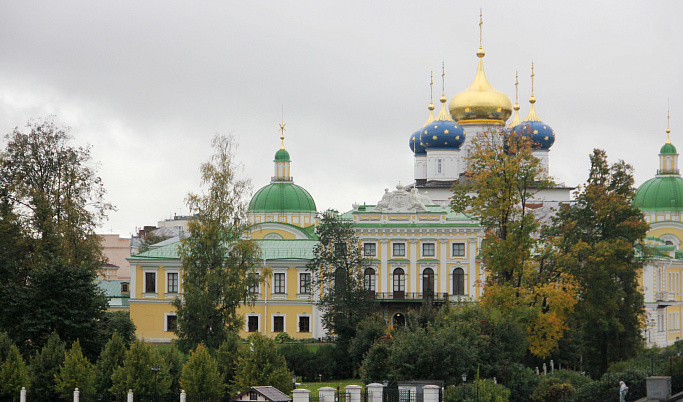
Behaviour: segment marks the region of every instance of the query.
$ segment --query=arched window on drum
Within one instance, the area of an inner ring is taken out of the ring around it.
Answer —
[[[453,295],[465,295],[465,274],[463,268],[457,268],[453,270],[452,280],[453,282]]]

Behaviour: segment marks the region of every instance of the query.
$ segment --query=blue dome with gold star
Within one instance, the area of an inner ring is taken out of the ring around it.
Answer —
[[[533,142],[535,147],[542,149],[547,150],[554,144],[555,138],[554,130],[547,124],[541,121],[525,121],[515,127],[511,130],[518,135],[530,138]]]
[[[450,120],[436,120],[423,127],[421,135],[422,141],[422,145],[426,148],[437,148],[460,149],[465,140],[465,133],[463,128],[454,121],[449,119]]]
[[[409,141],[409,145],[412,152],[416,155],[426,155],[426,148],[422,145],[420,136],[423,130],[424,129],[420,129],[411,135]]]

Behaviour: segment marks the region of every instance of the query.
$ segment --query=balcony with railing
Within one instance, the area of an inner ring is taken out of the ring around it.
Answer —
[[[466,297],[466,295],[459,295],[451,296],[447,293],[429,292],[415,292],[396,291],[392,292],[374,292],[374,298],[379,301],[410,302],[421,302],[424,300],[429,300],[442,302],[448,300],[449,298]]]
[[[676,293],[672,292],[669,292],[663,291],[661,292],[656,292],[655,294],[655,298],[658,303],[662,305],[670,305],[675,302],[677,301],[676,298]]]

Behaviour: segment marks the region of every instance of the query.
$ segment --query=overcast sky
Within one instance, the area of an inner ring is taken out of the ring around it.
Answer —
[[[285,143],[291,157],[293,179],[311,193],[319,210],[330,208],[347,211],[353,202],[376,203],[385,188],[413,182],[413,157],[407,141],[428,117],[430,71],[435,70],[435,102],[440,97],[442,60],[446,67],[446,95],[449,99],[469,86],[476,72],[480,6],[484,11],[483,46],[486,52],[485,67],[489,82],[515,100],[515,70],[519,70],[522,119],[528,111],[531,62],[536,63],[535,91],[538,115],[557,132],[550,155],[550,171],[557,181],[573,186],[585,181],[589,165],[588,156],[594,147],[605,148],[611,160],[623,159],[634,166],[637,185],[656,174],[659,150],[666,138],[667,106],[670,102],[672,143],[683,148],[683,1],[461,2],[369,1],[4,1],[0,3],[0,132],[7,133],[31,118],[55,115],[58,124],[70,127],[77,144],[89,144],[112,203],[118,208],[100,230],[128,236],[137,228],[188,211],[183,202],[188,191],[198,191],[199,165],[209,157],[214,133],[233,134],[238,142],[237,159],[245,165],[243,175],[252,179],[254,191],[270,182],[273,156],[280,144],[278,127],[284,105]]]

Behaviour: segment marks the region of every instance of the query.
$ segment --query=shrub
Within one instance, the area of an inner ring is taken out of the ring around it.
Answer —
[[[294,339],[287,333],[285,332],[281,332],[275,336],[274,341],[277,344],[281,344],[290,342]]]

